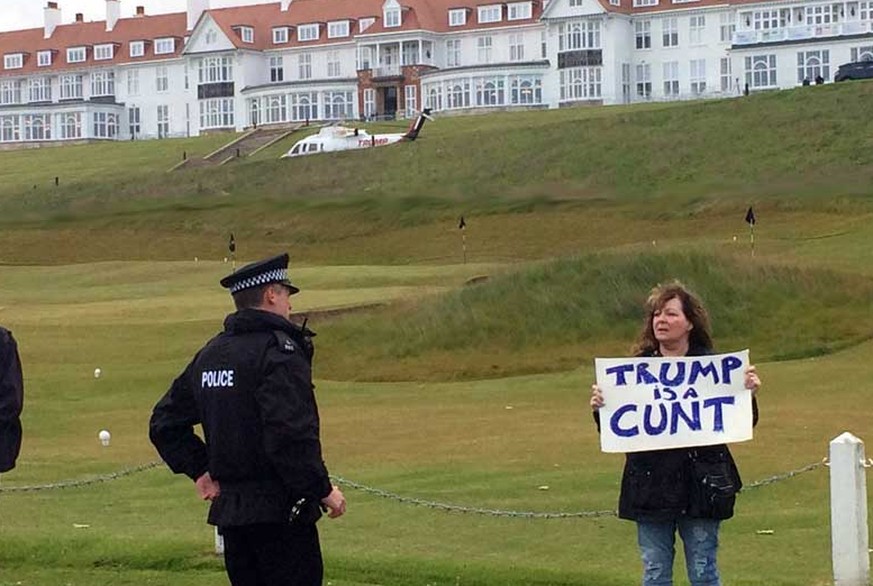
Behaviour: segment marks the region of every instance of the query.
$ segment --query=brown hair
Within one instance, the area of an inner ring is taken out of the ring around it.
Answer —
[[[264,296],[267,290],[275,284],[270,283],[263,285],[244,289],[232,295],[235,306],[237,310],[248,308],[257,308],[261,306],[264,300]]]
[[[679,299],[686,319],[691,323],[693,327],[689,334],[689,346],[709,350],[713,349],[710,324],[708,313],[700,299],[677,280],[665,285],[659,284],[653,288],[645,304],[646,315],[642,329],[632,350],[634,355],[650,355],[659,351],[659,344],[655,337],[653,326],[654,313],[663,308],[666,303],[672,299]]]

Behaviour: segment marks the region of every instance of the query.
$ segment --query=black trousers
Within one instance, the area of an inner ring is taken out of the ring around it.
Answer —
[[[226,570],[232,586],[321,586],[323,578],[323,563],[316,524],[255,524],[245,526],[221,528],[224,540]]]

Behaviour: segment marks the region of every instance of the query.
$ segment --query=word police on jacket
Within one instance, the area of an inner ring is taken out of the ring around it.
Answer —
[[[202,388],[229,388],[234,386],[234,370],[217,370],[203,371],[201,377],[201,384]]]

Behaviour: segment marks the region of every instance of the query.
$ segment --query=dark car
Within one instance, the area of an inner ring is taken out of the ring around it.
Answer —
[[[873,61],[862,61],[860,62],[848,63],[840,66],[834,76],[834,82],[849,80],[873,78]]]

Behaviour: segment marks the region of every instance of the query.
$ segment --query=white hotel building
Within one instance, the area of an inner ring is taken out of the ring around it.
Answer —
[[[82,140],[124,140],[196,135],[215,130],[238,130],[271,124],[409,115],[424,106],[441,113],[734,96],[745,92],[794,87],[819,75],[829,82],[839,63],[873,59],[873,0],[512,0],[497,3],[493,0],[285,0],[253,6],[210,9],[208,0],[189,0],[185,13],[148,15],[138,6],[134,17],[121,18],[121,0],[106,0],[106,20],[62,22],[60,2],[46,3],[43,28],[0,33],[0,148]]]

